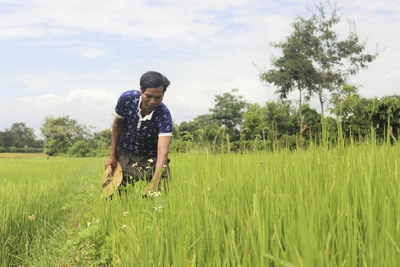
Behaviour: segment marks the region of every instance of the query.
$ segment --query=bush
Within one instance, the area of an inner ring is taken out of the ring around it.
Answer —
[[[70,156],[81,157],[88,157],[91,151],[90,147],[87,141],[80,140],[76,142],[69,148],[68,153]]]

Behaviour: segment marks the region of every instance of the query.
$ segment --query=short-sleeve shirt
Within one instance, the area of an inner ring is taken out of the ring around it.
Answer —
[[[161,103],[153,112],[142,118],[140,106],[141,100],[141,93],[137,90],[130,90],[123,93],[120,97],[115,108],[116,117],[121,118],[125,118],[126,124],[119,142],[119,146],[123,147],[125,150],[134,155],[142,156],[157,157],[158,136],[172,136],[172,118],[170,112],[165,104]]]

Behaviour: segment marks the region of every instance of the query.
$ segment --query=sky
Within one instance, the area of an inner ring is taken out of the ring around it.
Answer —
[[[261,71],[269,70],[271,56],[279,56],[279,50],[271,47],[270,43],[283,41],[292,32],[291,25],[296,16],[309,17],[317,2],[309,0],[151,0],[84,0],[0,0],[0,132],[18,122],[25,122],[26,126],[34,129],[37,137],[41,139],[40,128],[46,116],[67,116],[98,131],[111,127],[113,111],[119,96],[127,90],[138,89],[140,76],[150,70],[158,71],[166,76],[171,82],[164,99],[176,123],[193,120],[198,115],[209,113],[209,109],[214,107],[214,97],[237,88],[246,101],[263,105],[278,98],[273,86],[262,83],[258,77]],[[349,19],[355,22],[357,33],[362,41],[366,41],[366,52],[371,53],[379,52],[379,57],[365,70],[361,71],[348,82],[358,85],[360,94],[365,97],[381,97],[387,95],[400,94],[400,0],[337,0],[342,19],[335,29],[341,38],[349,34]],[[312,99],[310,105],[318,110],[319,106],[317,99]],[[327,1],[323,2],[327,11],[331,10]],[[292,100],[298,95],[291,95]]]

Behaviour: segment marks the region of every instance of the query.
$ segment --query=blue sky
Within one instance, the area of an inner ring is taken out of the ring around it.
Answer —
[[[254,65],[268,70],[271,56],[280,53],[269,46],[271,42],[282,41],[291,31],[290,24],[297,15],[308,16],[316,2],[307,0],[278,1],[258,0],[218,0],[188,1],[168,0],[147,1],[139,0],[97,1],[0,0],[0,114],[0,131],[10,127],[15,122],[25,122],[40,137],[39,129],[45,116],[59,116],[68,115],[80,123],[94,126],[97,131],[110,127],[113,118],[112,112],[119,95],[126,90],[139,88],[138,83],[141,74],[149,70],[160,71],[172,81],[164,99],[176,122],[191,120],[198,115],[206,113],[214,106],[214,96],[237,88],[247,101],[261,104],[276,99],[273,87],[262,84],[257,78],[259,71]],[[346,0],[340,0],[336,2],[341,8],[342,22],[336,29],[343,37],[349,32],[347,18],[354,20],[361,40],[367,40],[367,52],[374,53],[378,42],[380,55],[367,71],[362,71],[350,81],[361,86],[360,93],[366,97],[400,94],[400,0]],[[317,99],[311,99],[311,106],[318,108]]]

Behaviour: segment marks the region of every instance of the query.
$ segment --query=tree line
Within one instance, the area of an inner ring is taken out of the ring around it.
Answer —
[[[296,101],[285,99],[279,99],[275,101],[269,101],[262,105],[246,102],[236,89],[214,97],[214,107],[210,108],[208,114],[199,115],[192,120],[174,124],[171,152],[179,153],[193,152],[226,153],[233,152],[272,151],[278,149],[299,149],[300,134],[303,138],[303,149],[311,145],[321,145],[325,141],[332,145],[338,144],[339,139],[353,141],[361,143],[372,136],[380,142],[389,141],[396,144],[399,135],[400,125],[400,96],[396,95],[377,98],[364,98],[359,94],[356,86],[346,85],[330,97],[328,109],[331,115],[322,117],[322,113],[310,107],[309,103],[303,103],[301,107],[302,121],[302,133],[297,132],[300,122]],[[111,143],[111,128],[96,132],[92,128],[81,124],[67,116],[61,117],[45,117],[41,129],[43,140],[37,140],[32,129],[22,122],[14,123],[10,128],[0,132],[0,152],[43,152],[49,155],[66,155],[82,157],[97,156],[108,156]]]
[[[341,140],[355,141],[361,143],[366,139],[372,137],[382,142],[388,140],[393,143],[397,142],[400,123],[400,96],[395,95],[378,98],[364,98],[358,93],[357,86],[345,85],[329,101],[330,116],[324,116],[307,103],[301,104],[302,128],[300,134],[298,129],[300,124],[299,112],[296,101],[285,99],[267,102],[262,106],[256,103],[248,103],[243,101],[243,97],[235,94],[237,90],[215,96],[215,106],[211,109],[209,114],[200,115],[188,122],[182,122],[174,127],[174,142],[172,147],[178,152],[207,149],[212,152],[251,151],[271,151],[282,148],[295,149],[300,148],[300,135],[303,137],[303,146],[320,145],[325,141],[333,145],[337,144]]]

